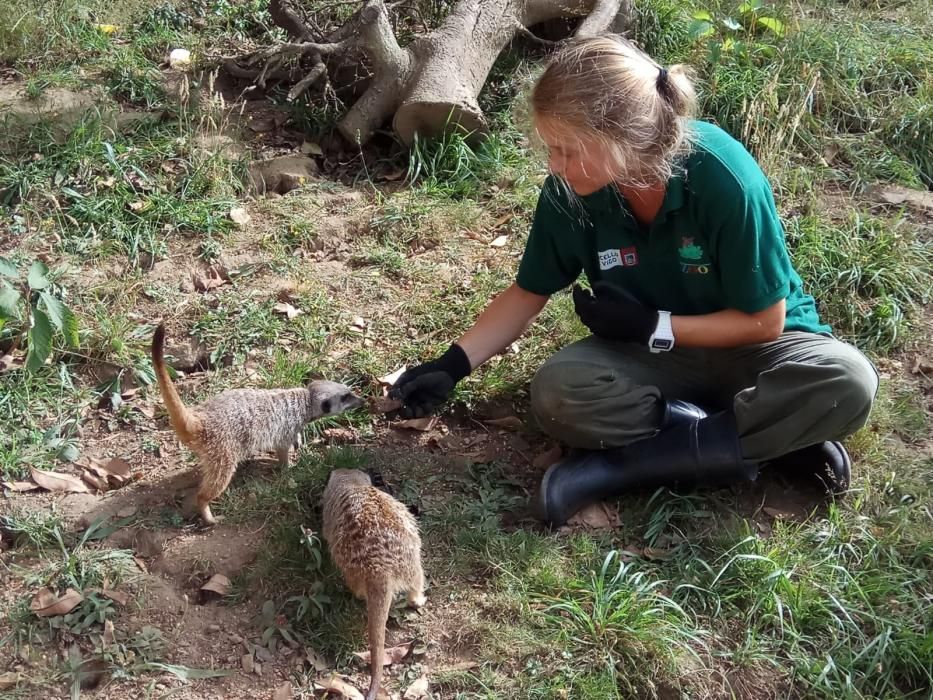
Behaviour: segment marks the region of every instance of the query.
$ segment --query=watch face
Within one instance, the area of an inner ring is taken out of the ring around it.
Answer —
[[[668,339],[659,338],[655,338],[653,341],[652,346],[656,348],[660,349],[669,350],[672,346],[672,341]]]

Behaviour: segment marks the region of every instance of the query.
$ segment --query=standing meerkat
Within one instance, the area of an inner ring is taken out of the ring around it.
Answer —
[[[406,591],[409,606],[420,607],[425,603],[420,537],[415,519],[404,505],[391,496],[372,486],[370,477],[362,471],[338,469],[331,473],[323,495],[323,534],[333,559],[353,594],[366,601],[372,677],[366,700],[375,700],[383,675],[385,632],[391,603],[399,592]]]
[[[164,326],[160,324],[154,334],[152,342],[152,361],[161,394],[173,428],[181,442],[198,455],[202,474],[197,500],[198,513],[206,524],[216,523],[209,504],[225,491],[240,461],[264,452],[274,450],[280,462],[287,467],[291,447],[299,440],[305,424],[324,415],[334,415],[361,405],[362,401],[344,384],[316,379],[303,388],[260,390],[254,389],[228,390],[195,407],[189,408],[184,405],[172,382],[164,361]]]

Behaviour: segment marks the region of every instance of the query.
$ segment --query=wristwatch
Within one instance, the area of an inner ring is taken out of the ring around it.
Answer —
[[[662,311],[658,310],[658,323],[648,342],[650,353],[656,353],[670,351],[674,346],[674,338],[671,319],[671,313],[667,311]]]

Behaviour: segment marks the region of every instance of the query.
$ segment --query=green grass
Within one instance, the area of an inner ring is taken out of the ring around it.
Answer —
[[[915,226],[905,219],[885,220],[856,214],[844,223],[831,222],[814,216],[792,218],[787,223],[787,234],[796,267],[819,302],[821,312],[838,333],[868,350],[886,352],[901,344],[912,319],[918,319],[922,305],[929,303],[933,290],[933,242],[925,239]]]
[[[15,155],[0,156],[0,203],[34,236],[55,236],[61,251],[82,256],[125,255],[135,262],[143,255],[158,257],[165,254],[168,237],[186,234],[205,236],[221,235],[233,226],[227,215],[241,187],[236,164],[198,150],[192,140],[194,134],[175,125],[143,125],[126,135],[115,135],[100,121],[90,120],[77,127],[62,145],[55,142],[44,129],[33,130]],[[58,205],[49,210],[50,199]]]
[[[929,595],[933,588],[928,397],[894,368],[922,332],[933,267],[929,237],[914,213],[871,208],[863,196],[876,182],[930,185],[931,26],[920,3],[878,6],[818,2],[800,19],[792,7],[777,8],[788,35],[755,34],[748,52],[725,52],[712,61],[707,45],[691,40],[689,10],[668,0],[636,5],[635,36],[663,62],[691,61],[699,71],[703,116],[725,125],[757,154],[773,182],[797,269],[837,333],[882,360],[885,376],[869,426],[846,442],[856,461],[853,489],[844,502],[817,505],[806,521],[769,520],[745,491],[637,494],[620,500],[621,527],[611,532],[547,533],[532,521],[525,506],[540,473],[522,461],[473,464],[433,443],[417,448],[376,442],[372,418],[363,411],[312,424],[297,463],[288,468],[245,464],[215,509],[231,525],[256,526],[260,558],[235,577],[233,598],[265,645],[294,639],[332,657],[345,672],[364,643],[363,606],[349,595],[320,540],[320,494],[332,467],[378,469],[404,502],[418,506],[430,585],[428,610],[402,625],[405,634],[429,639],[445,654],[477,661],[477,668],[431,672],[432,690],[456,698],[752,697],[764,689],[784,698],[923,698],[933,684]],[[234,272],[232,283],[200,295],[148,278],[150,263],[180,249],[188,262],[221,260],[237,244],[226,214],[241,195],[242,164],[199,152],[197,133],[211,128],[209,115],[185,113],[117,135],[91,119],[58,144],[41,128],[0,161],[2,213],[20,240],[20,262],[40,251],[62,260],[61,283],[81,320],[80,355],[112,362],[141,384],[151,380],[147,345],[157,317],[171,318],[207,345],[217,365],[186,399],[205,398],[228,386],[296,386],[316,375],[347,382],[368,397],[378,392],[374,378],[439,354],[513,277],[543,168],[521,134],[512,103],[538,53],[503,55],[481,99],[495,128],[481,146],[459,135],[417,145],[407,162],[407,186],[390,194],[371,186],[359,200],[345,199],[330,182],[252,206],[259,262]],[[215,0],[181,8],[166,3],[137,14],[138,23],[120,16],[128,8],[93,5],[87,15],[63,0],[56,15],[30,5],[0,11],[0,53],[24,75],[29,93],[86,82],[85,65],[112,96],[139,106],[165,104],[153,70],[172,44],[203,51],[226,37],[266,41],[269,22],[264,3]],[[101,390],[82,358],[65,355],[30,376],[18,370],[0,375],[0,477],[24,478],[30,465],[54,470],[68,450],[95,446],[75,429]],[[129,574],[125,553],[106,549],[86,533],[69,533],[54,511],[5,515],[2,526],[34,560],[13,574],[28,585],[91,586]],[[583,333],[567,295],[557,295],[518,345],[461,382],[444,416],[456,432],[465,413],[497,399],[526,416],[528,381],[547,356]],[[38,624],[25,596],[6,612],[15,644],[47,649],[67,626],[85,647],[113,608],[91,595],[75,619]],[[164,643],[151,631],[122,635],[112,668],[135,669],[125,650],[150,661],[162,658]],[[148,454],[160,446],[148,420],[101,416]],[[315,133],[334,120],[336,104],[295,105],[293,115]],[[288,321],[273,310],[283,280],[302,315]],[[331,450],[326,430],[350,427],[357,446]],[[187,524],[170,503],[153,526],[182,530]],[[101,264],[122,270],[132,270],[84,282],[80,272]],[[533,458],[542,441],[533,428],[520,434]],[[824,206],[841,191],[857,197],[853,207]],[[116,38],[101,34],[95,23],[120,23]],[[69,668],[55,665],[46,676],[67,680]],[[350,329],[353,316],[365,317],[366,333]],[[499,234],[509,236],[502,249],[486,245]]]

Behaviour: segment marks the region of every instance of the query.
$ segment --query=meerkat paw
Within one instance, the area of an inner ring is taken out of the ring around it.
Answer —
[[[202,520],[205,525],[215,525],[223,519],[222,516],[214,516],[212,513],[209,505],[205,505],[199,508],[199,514]]]

